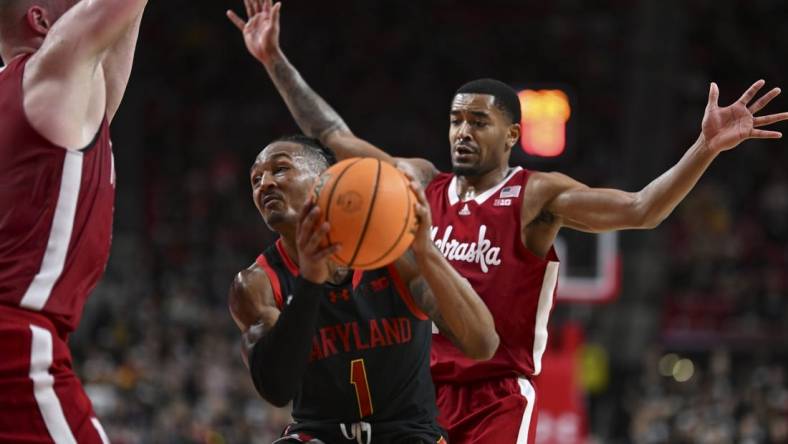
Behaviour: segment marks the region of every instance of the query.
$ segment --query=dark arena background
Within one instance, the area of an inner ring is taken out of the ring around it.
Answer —
[[[113,128],[118,190],[113,247],[106,275],[89,302],[81,326],[71,339],[77,370],[113,443],[270,443],[289,420],[289,411],[272,408],[257,396],[239,354],[239,335],[227,310],[227,290],[236,272],[248,265],[273,238],[253,206],[247,172],[257,152],[275,137],[299,131],[261,66],[247,54],[241,36],[223,14],[227,8],[243,11],[242,1],[160,0],[148,4],[131,83]],[[281,46],[309,83],[339,111],[355,133],[398,155],[427,157],[444,170],[449,167],[448,108],[454,91],[467,80],[492,76],[523,90],[564,92],[564,118],[537,109],[532,119],[548,119],[564,152],[552,158],[528,156],[519,148],[512,161],[533,169],[562,171],[590,185],[637,190],[675,163],[698,135],[711,80],[719,83],[721,106],[733,102],[754,80],[765,78],[768,86],[787,86],[788,2],[775,0],[599,1],[502,1],[286,0],[282,10]],[[562,248],[571,259],[561,277],[566,286],[594,278],[607,285],[603,292],[579,285],[554,309],[544,373],[539,426],[539,443],[788,443],[788,392],[786,385],[788,290],[788,148],[784,142],[749,141],[721,155],[678,209],[654,231],[624,232],[601,243],[594,236],[565,234]],[[764,111],[779,112],[788,106],[781,96]],[[597,266],[612,257],[613,268]]]

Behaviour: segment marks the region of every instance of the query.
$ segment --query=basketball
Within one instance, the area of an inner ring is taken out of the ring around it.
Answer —
[[[387,265],[401,256],[413,242],[416,225],[414,206],[417,200],[409,186],[409,181],[405,175],[392,165],[373,158],[351,158],[340,162],[327,169],[319,178],[314,189],[317,205],[321,208],[323,219],[330,224],[327,242],[342,244],[341,251],[331,256],[333,260],[342,265],[358,269],[374,269]]]

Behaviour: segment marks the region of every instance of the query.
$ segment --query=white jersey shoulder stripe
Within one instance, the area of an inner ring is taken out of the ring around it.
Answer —
[[[22,307],[37,311],[43,309],[50,297],[53,287],[61,275],[64,267],[68,249],[72,235],[82,178],[83,160],[83,153],[78,151],[66,150],[63,167],[60,189],[49,236],[45,252],[40,269],[28,288],[20,303]]]

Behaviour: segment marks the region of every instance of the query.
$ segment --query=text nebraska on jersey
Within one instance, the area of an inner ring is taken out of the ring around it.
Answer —
[[[490,266],[496,266],[501,264],[500,255],[501,249],[497,246],[492,246],[491,241],[486,238],[487,225],[480,225],[477,242],[460,242],[451,237],[453,230],[453,225],[448,225],[442,237],[438,238],[438,232],[439,228],[434,226],[431,229],[431,236],[432,240],[447,260],[454,261],[462,261],[470,263],[477,263],[483,272],[487,273]]]

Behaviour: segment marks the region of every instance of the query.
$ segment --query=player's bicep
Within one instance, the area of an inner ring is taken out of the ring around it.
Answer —
[[[91,0],[77,3],[53,24],[37,56],[42,64],[51,68],[52,73],[69,72],[77,66],[97,67],[104,51],[125,34],[134,21],[142,12],[148,0]]]
[[[321,142],[334,152],[338,160],[342,160],[353,157],[372,157],[391,164],[395,164],[394,158],[381,149],[369,142],[356,136],[348,130],[333,130],[321,138]]]
[[[442,335],[450,340],[456,346],[460,349],[463,349],[462,345],[444,319],[438,307],[434,294],[426,281],[423,277],[419,276],[409,282],[409,290],[416,304],[423,313],[427,314]]]
[[[394,159],[396,167],[405,172],[413,178],[425,189],[439,172],[431,162],[422,158],[403,158],[399,157]]]
[[[551,172],[549,181],[547,194],[550,198],[545,207],[546,211],[559,218],[564,226],[589,232],[601,232],[629,228],[634,228],[640,225],[638,200],[637,194],[609,188],[592,188],[566,176]]]

